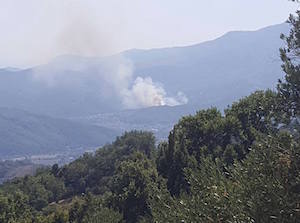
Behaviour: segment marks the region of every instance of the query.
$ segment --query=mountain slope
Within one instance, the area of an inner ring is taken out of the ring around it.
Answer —
[[[67,120],[52,118],[45,116],[33,114],[19,110],[4,108],[0,108],[0,156],[30,155],[35,154],[49,154],[57,152],[63,152],[68,149],[73,149],[82,147],[85,149],[102,145],[111,141],[119,132],[107,128],[78,123]]]
[[[254,31],[250,31],[230,32],[223,36],[215,40],[191,46],[185,47],[145,50],[134,50],[123,53],[134,62],[136,75],[150,76],[156,81],[163,83],[167,91],[171,92],[182,91],[187,95],[191,103],[200,104],[204,101],[217,105],[225,100],[227,104],[258,89],[273,88],[279,78],[283,76],[279,54],[279,48],[284,44],[280,38],[280,33],[287,33],[289,29],[288,24],[281,24]]]

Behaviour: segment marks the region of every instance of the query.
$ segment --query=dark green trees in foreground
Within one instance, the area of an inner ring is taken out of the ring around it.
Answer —
[[[193,116],[183,117],[174,127],[169,136],[168,141],[156,146],[152,133],[135,131],[126,133],[122,136],[117,138],[115,142],[100,149],[94,154],[86,154],[77,160],[63,167],[55,166],[39,170],[36,175],[13,180],[0,186],[0,223],[60,223],[73,222],[77,223],[120,222],[226,222],[230,223],[247,222],[286,222],[293,223],[300,222],[300,147],[299,143],[300,83],[299,47],[300,43],[300,25],[299,14],[290,17],[291,31],[289,36],[282,36],[288,46],[280,51],[284,70],[286,74],[285,80],[279,82],[277,91],[259,91],[233,104],[223,114],[216,109],[201,110]]]
[[[284,111],[288,112],[289,115],[294,116],[299,114],[300,110],[300,67],[299,63],[300,53],[300,26],[299,28],[300,23],[299,21],[300,11],[297,11],[297,15],[291,15],[288,21],[292,28],[290,32],[289,36],[282,35],[281,38],[286,41],[287,46],[280,50],[281,54],[281,58],[284,63],[282,66],[283,69],[286,74],[284,82],[279,81],[278,88],[279,94],[284,104],[285,104]]]

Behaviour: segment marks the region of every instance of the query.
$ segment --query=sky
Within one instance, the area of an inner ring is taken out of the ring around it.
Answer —
[[[46,63],[53,58],[60,55],[71,54],[86,56],[103,56],[117,53],[128,49],[137,48],[147,49],[154,48],[191,45],[216,38],[229,31],[242,30],[254,30],[271,25],[281,23],[287,19],[289,14],[295,11],[299,5],[286,0],[162,0],[38,0],[0,0],[0,67],[17,67],[24,68]]]

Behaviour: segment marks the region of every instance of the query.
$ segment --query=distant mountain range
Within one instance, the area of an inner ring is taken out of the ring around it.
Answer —
[[[289,28],[287,24],[281,24],[254,31],[230,32],[215,40],[191,46],[148,50],[132,50],[113,56],[105,58],[88,58],[77,56],[60,56],[48,64],[25,70],[20,70],[9,68],[0,70],[0,107],[12,107],[43,114],[62,117],[89,115],[99,113],[120,111],[124,109],[120,100],[117,96],[119,89],[111,89],[114,87],[110,81],[114,81],[121,85],[123,81],[108,79],[124,67],[117,67],[125,61],[130,63],[133,75],[133,79],[138,76],[145,77],[150,76],[154,82],[160,82],[168,94],[175,95],[179,90],[186,95],[190,103],[200,107],[204,104],[209,104],[221,107],[257,89],[274,88],[277,80],[283,76],[280,66],[279,49],[283,44],[280,38],[280,33],[287,33]]]
[[[159,138],[165,138],[172,125],[183,115],[194,113],[198,109],[215,106],[221,109],[238,99],[258,89],[275,88],[278,79],[283,77],[279,55],[279,49],[283,44],[279,34],[288,32],[289,28],[287,24],[281,24],[254,31],[244,31],[230,32],[217,39],[191,46],[146,50],[130,50],[107,58],[88,58],[77,56],[61,56],[47,64],[24,70],[9,68],[0,70],[0,106],[14,109],[0,109],[0,154],[33,153],[44,151],[60,150],[69,147],[85,147],[98,145],[110,140],[121,131],[132,129],[144,129],[154,131]],[[144,78],[149,77],[163,89],[167,95],[173,96],[182,91],[188,99],[188,104],[174,107],[167,106],[126,110],[121,96],[125,96],[123,90],[130,89],[136,77]]]

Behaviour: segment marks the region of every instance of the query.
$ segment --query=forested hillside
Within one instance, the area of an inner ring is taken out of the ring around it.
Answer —
[[[136,131],[128,132],[119,137],[112,143],[101,148],[94,154],[86,154],[70,164],[60,167],[56,165],[38,170],[37,175],[15,179],[1,186],[0,191],[0,222],[58,222],[76,222],[80,223],[109,222],[258,222],[299,222],[300,216],[300,147],[299,143],[300,87],[300,66],[294,58],[299,56],[299,11],[297,16],[289,18],[293,28],[288,36],[281,36],[288,46],[280,50],[286,79],[279,81],[277,91],[258,91],[232,104],[223,114],[215,108],[198,111],[195,115],[183,117],[173,128],[169,135],[168,140],[156,146],[152,133]]]
[[[2,159],[6,158],[10,158],[14,156],[26,156],[42,154],[49,154],[62,153],[68,150],[72,150],[84,147],[87,148],[93,148],[112,141],[119,132],[116,130],[90,124],[84,124],[68,120],[39,115],[12,108],[4,108],[0,107],[0,155]]]

